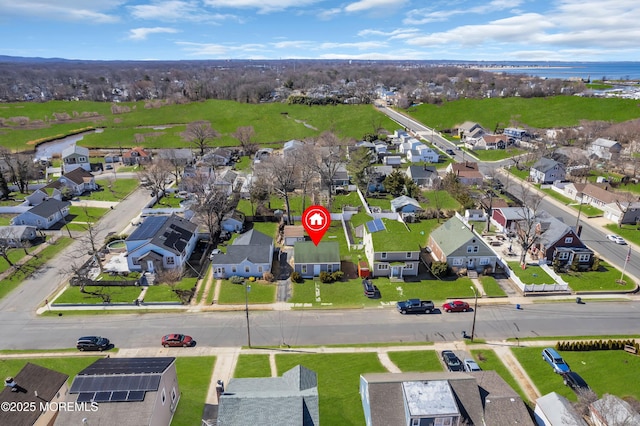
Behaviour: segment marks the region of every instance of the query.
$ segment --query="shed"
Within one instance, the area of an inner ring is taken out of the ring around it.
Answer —
[[[359,261],[358,264],[358,276],[361,278],[366,278],[370,277],[370,270],[367,262],[365,261]]]

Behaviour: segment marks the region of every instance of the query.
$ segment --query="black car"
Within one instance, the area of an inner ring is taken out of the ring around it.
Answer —
[[[455,155],[454,151],[451,149],[447,149],[446,152],[447,154],[451,155]]]
[[[97,336],[85,336],[79,338],[76,345],[77,349],[81,351],[101,351],[109,349],[111,344],[109,339],[103,337]]]
[[[590,388],[583,378],[579,374],[575,372],[571,371],[563,374],[563,378],[564,384],[574,390],[577,394],[582,392],[589,391]]]
[[[449,350],[444,350],[441,355],[444,362],[449,371],[454,372],[459,371],[463,371],[463,367],[462,363],[458,357],[456,356],[454,352]]]

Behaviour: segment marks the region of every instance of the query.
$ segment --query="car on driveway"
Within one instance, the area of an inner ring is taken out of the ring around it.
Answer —
[[[446,312],[467,312],[470,308],[468,303],[463,301],[457,300],[456,300],[449,302],[445,303],[442,305],[442,309]]]
[[[77,349],[81,351],[101,351],[109,349],[111,345],[109,339],[99,336],[85,336],[79,338],[76,345]]]
[[[609,234],[606,236],[608,240],[615,242],[616,244],[625,245],[626,243],[626,241],[621,237],[617,235],[613,234]]]
[[[452,372],[463,371],[463,366],[459,358],[455,355],[454,351],[446,350],[441,352],[441,356],[448,370]]]
[[[545,348],[542,352],[542,356],[543,360],[550,364],[555,372],[559,374],[564,374],[572,371],[568,365],[561,356],[555,349],[551,348]]]
[[[187,347],[194,346],[196,342],[192,337],[187,335],[181,334],[170,334],[163,336],[161,344],[165,347]]]
[[[213,249],[209,256],[209,260],[213,260],[213,257],[221,253],[221,250],[219,249]]]
[[[571,371],[566,373],[562,374],[564,383],[567,387],[568,386],[577,394],[590,390],[590,388],[584,379],[576,372]]]
[[[381,296],[381,294],[377,286],[372,283],[369,279],[363,279],[362,283],[363,285],[363,291],[365,296],[369,298],[375,299],[379,299]]]
[[[464,359],[463,361],[464,371],[469,372],[482,371],[482,370],[475,360],[471,359]]]

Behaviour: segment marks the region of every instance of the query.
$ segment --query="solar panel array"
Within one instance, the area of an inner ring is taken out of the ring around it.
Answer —
[[[98,360],[80,372],[79,375],[85,375],[134,374],[153,373],[158,374],[163,372],[175,361],[174,357],[150,357],[146,358],[103,358]]]
[[[373,233],[384,230],[386,229],[384,224],[381,219],[378,218],[371,221],[367,222],[366,221],[366,226],[369,233]]]
[[[70,393],[99,392],[132,391],[156,391],[159,386],[161,375],[112,375],[110,376],[77,376],[70,389]]]
[[[112,402],[131,402],[144,401],[146,392],[142,391],[117,391],[113,392],[87,392],[78,394],[77,403],[86,402],[95,402],[99,403]]]

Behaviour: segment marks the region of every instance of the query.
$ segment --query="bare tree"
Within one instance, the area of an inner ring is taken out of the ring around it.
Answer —
[[[339,169],[344,161],[344,148],[341,144],[341,140],[333,132],[327,131],[321,134],[317,142],[317,159],[316,168],[323,184],[326,185],[328,192],[328,208],[331,209],[333,197],[333,179]]]
[[[255,134],[253,126],[242,126],[237,128],[235,132],[231,135],[239,141],[243,151],[244,155],[251,156],[258,150],[258,144],[252,140]]]
[[[293,224],[289,200],[289,194],[295,190],[296,186],[295,177],[296,179],[296,163],[290,159],[286,158],[283,156],[271,156],[265,163],[265,171],[275,191],[284,197],[287,213],[288,224]]]
[[[312,145],[305,143],[304,145],[294,151],[292,161],[298,164],[296,180],[302,191],[302,213],[306,208],[306,198],[309,187],[317,174],[317,170],[315,166],[316,162],[315,150]]]
[[[269,186],[265,180],[264,177],[254,176],[251,181],[249,188],[250,203],[252,207],[252,215],[255,215],[260,205],[269,200],[270,194],[270,190]]]
[[[210,121],[196,121],[188,124],[185,131],[182,136],[186,141],[191,143],[196,146],[196,148],[200,150],[200,156],[204,156],[205,149],[209,147],[213,139],[219,137],[219,133],[211,127]]]
[[[223,187],[214,185],[208,192],[199,195],[196,207],[196,211],[202,219],[210,236],[210,240],[214,240],[217,234],[220,232],[222,220],[232,207],[232,198],[226,192]]]
[[[0,257],[2,258],[8,263],[9,267],[13,267],[15,265],[14,264],[9,257],[9,251],[15,247],[11,244],[10,239],[5,236],[0,236]]]
[[[154,194],[159,198],[164,195],[168,180],[170,179],[172,167],[167,161],[158,161],[139,172],[140,180],[146,180],[151,191]]]
[[[521,248],[520,261],[520,265],[525,265],[527,252],[539,240],[539,231],[538,226],[539,222],[540,204],[543,198],[530,189],[523,183],[520,188],[521,206],[519,215],[521,218],[517,220],[517,225],[516,238]]]
[[[98,235],[100,231],[100,227],[90,219],[94,219],[86,205],[82,208],[85,215],[90,220],[82,225],[86,232],[79,238],[88,249],[88,254],[93,258],[102,274],[103,266],[99,251],[100,251],[102,245],[98,240]]]
[[[29,181],[37,176],[35,167],[31,157],[26,154],[17,153],[17,154],[12,153],[6,148],[0,148],[0,159],[2,159],[7,169],[7,174],[6,179],[17,186],[20,193],[27,193],[28,191]]]

